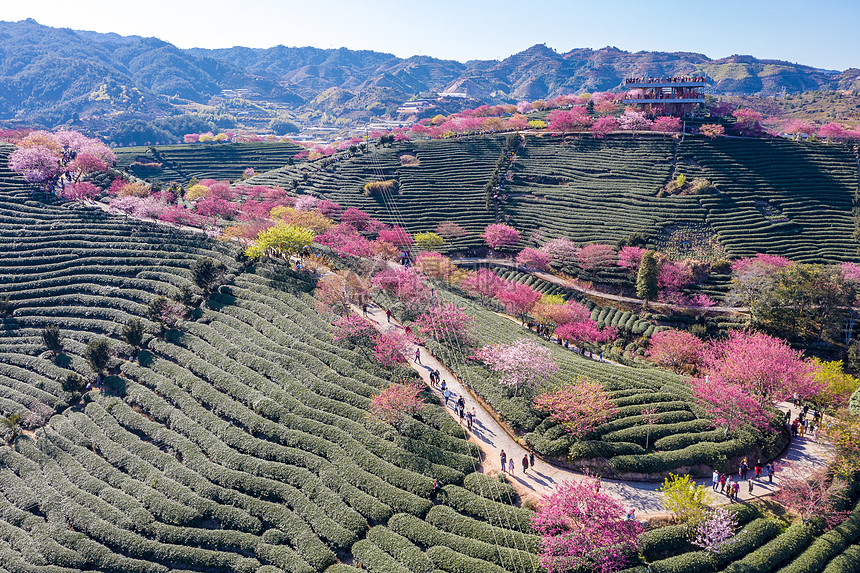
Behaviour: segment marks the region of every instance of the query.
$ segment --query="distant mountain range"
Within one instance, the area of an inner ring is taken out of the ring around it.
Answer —
[[[115,118],[150,120],[175,115],[209,102],[226,89],[250,89],[261,100],[305,118],[325,113],[363,119],[394,116],[397,104],[438,91],[466,92],[474,102],[494,103],[545,98],[568,93],[622,90],[625,76],[707,75],[710,94],[769,95],[816,90],[857,90],[860,86],[860,70],[830,71],[794,63],[736,55],[716,60],[697,53],[627,52],[615,48],[577,49],[562,54],[540,44],[501,60],[475,60],[464,63],[421,56],[402,59],[391,54],[359,50],[277,46],[272,48],[182,49],[158,39],[51,28],[30,20],[0,23],[0,120],[57,124],[84,117],[108,122]]]

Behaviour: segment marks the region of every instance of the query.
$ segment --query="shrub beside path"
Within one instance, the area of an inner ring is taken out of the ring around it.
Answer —
[[[500,462],[501,451],[505,452],[508,460],[514,458],[515,470],[512,474],[506,471],[508,479],[523,500],[529,499],[536,500],[551,493],[564,481],[576,481],[586,478],[584,474],[551,464],[535,456],[535,465],[524,472],[522,468],[522,458],[529,452],[516,441],[515,436],[499,421],[498,416],[487,407],[443,364],[421,345],[414,345],[407,355],[410,365],[445,404],[441,391],[430,383],[430,372],[437,369],[453,395],[445,409],[459,423],[459,417],[454,410],[457,398],[464,397],[467,412],[476,407],[478,416],[470,432],[463,423],[463,432],[482,449],[483,455],[479,469],[484,474],[493,476],[501,473]],[[601,490],[622,502],[626,509],[635,509],[639,517],[659,516],[667,514],[659,493],[660,482],[645,482],[602,479]],[[807,438],[793,438],[789,446],[779,459],[779,463],[792,462],[814,466],[827,463],[830,449]],[[766,477],[754,483],[754,491],[749,495],[747,482],[741,482],[740,500],[744,501],[774,494],[778,486],[780,474],[777,470],[773,484],[769,484]],[[366,315],[380,332],[403,329],[402,325],[393,318],[388,322],[384,308],[370,303]],[[714,504],[730,503],[724,495],[714,495]],[[416,348],[420,351],[421,364],[413,360]],[[699,479],[697,483],[711,486],[711,479]],[[354,306],[352,310],[361,316],[363,310]],[[784,403],[778,406],[785,411],[791,405]]]

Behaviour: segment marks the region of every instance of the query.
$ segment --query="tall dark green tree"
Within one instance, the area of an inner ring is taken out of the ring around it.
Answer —
[[[191,271],[193,279],[196,285],[201,288],[206,296],[219,284],[227,270],[223,262],[214,260],[208,257],[203,257],[198,259],[193,263]]]
[[[88,363],[93,372],[97,374],[103,374],[110,362],[112,355],[112,349],[109,341],[105,338],[89,341],[84,352],[84,357]]]
[[[658,289],[658,263],[654,251],[648,251],[642,257],[637,276],[636,287],[637,296],[647,302],[656,298]]]
[[[41,332],[42,339],[48,350],[55,355],[61,352],[63,348],[63,338],[58,326],[54,325],[49,325]]]
[[[145,331],[142,321],[136,318],[132,318],[123,326],[122,335],[123,340],[134,348],[135,353],[140,349],[143,339]]]

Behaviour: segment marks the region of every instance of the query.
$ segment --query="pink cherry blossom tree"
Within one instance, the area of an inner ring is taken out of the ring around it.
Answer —
[[[527,285],[513,281],[509,281],[506,286],[498,291],[496,297],[505,307],[506,311],[511,314],[520,318],[524,324],[528,314],[540,299],[542,295]]]
[[[618,266],[626,269],[634,273],[638,272],[639,265],[640,265],[642,256],[647,252],[647,249],[639,247],[629,246],[624,246],[618,253]]]
[[[9,168],[23,176],[24,180],[30,183],[39,183],[48,181],[57,176],[60,170],[60,159],[58,153],[48,148],[40,146],[15,149],[9,157]]]
[[[819,128],[818,133],[819,137],[827,138],[828,140],[837,142],[846,140],[847,134],[847,130],[842,125],[832,122],[824,125]]]
[[[677,373],[681,373],[686,365],[697,367],[701,362],[706,345],[700,339],[686,331],[671,329],[657,331],[651,336],[647,356],[656,364],[662,367],[670,369]]]
[[[438,341],[459,344],[471,345],[475,326],[475,318],[451,303],[446,303],[432,307],[427,311],[416,318],[415,322],[421,333],[425,333]]]
[[[619,129],[618,124],[613,116],[609,115],[606,115],[597,119],[592,125],[590,129],[591,134],[596,138],[602,138],[610,133]],[[615,109],[615,104],[610,102],[609,104],[602,103],[597,106],[598,108],[602,107],[605,109],[608,105]],[[602,111],[598,110],[599,113],[607,113]]]
[[[652,121],[648,120],[645,113],[640,111],[634,111],[628,108],[618,119],[618,124],[622,129],[633,132],[640,131],[647,131],[651,129]]]
[[[839,510],[841,503],[846,499],[847,487],[846,483],[831,480],[827,467],[820,467],[809,471],[809,467],[805,465],[797,465],[789,463],[782,467],[779,472],[779,488],[774,496],[775,500],[790,510],[798,514],[804,522],[813,517],[823,518],[829,528],[834,527],[843,521],[849,513]]]
[[[458,224],[451,221],[443,221],[437,225],[435,232],[446,240],[451,240],[465,237],[469,234],[463,227]]]
[[[499,343],[485,346],[478,350],[475,355],[477,359],[483,362],[493,371],[500,375],[500,383],[514,389],[515,394],[523,387],[537,387],[558,370],[558,366],[552,358],[549,349],[530,340],[519,339],[512,343]]]
[[[761,402],[749,393],[744,387],[718,378],[714,380],[698,378],[691,381],[694,398],[698,405],[703,408],[716,427],[723,427],[726,434],[748,424],[756,428],[764,430],[768,428],[768,417]]]
[[[372,277],[372,284],[380,289],[396,296],[405,309],[411,313],[419,313],[425,310],[430,301],[431,295],[430,289],[427,285],[424,278],[412,267],[397,267],[395,268],[386,268],[380,271]]]
[[[516,258],[518,264],[523,266],[532,268],[541,271],[545,271],[548,267],[552,258],[548,253],[528,247],[519,252]]]
[[[343,340],[353,344],[358,344],[366,341],[370,341],[372,335],[375,331],[373,324],[365,318],[353,313],[349,313],[337,319],[333,324],[332,340],[339,341]]]
[[[560,339],[569,341],[579,346],[584,343],[589,344],[598,344],[606,342],[617,335],[617,330],[611,327],[600,329],[598,325],[595,321],[590,319],[582,321],[568,323],[560,326],[556,329],[554,335]]]
[[[66,185],[61,194],[62,198],[73,200],[94,200],[101,196],[102,192],[101,188],[87,181],[83,181],[77,183]]]
[[[702,369],[713,383],[736,384],[756,398],[762,406],[779,402],[797,393],[802,399],[813,396],[821,390],[821,384],[814,379],[818,367],[803,359],[802,352],[792,349],[785,341],[757,332],[731,331],[726,339],[713,342],[704,354]]]
[[[635,554],[642,527],[637,521],[624,519],[624,510],[620,502],[597,491],[595,480],[587,478],[578,482],[564,481],[551,495],[540,502],[537,513],[531,525],[541,536],[541,554],[539,560],[548,573],[564,573],[572,571],[587,571],[597,573],[614,573],[628,564],[628,555]]]
[[[681,131],[682,123],[680,118],[672,116],[660,116],[654,120],[653,124],[651,129],[656,132],[676,133]]]
[[[566,238],[561,237],[550,240],[541,247],[541,250],[549,255],[556,264],[562,265],[571,264],[577,261],[581,249],[576,243]]]
[[[581,438],[587,434],[594,428],[608,420],[614,415],[617,409],[602,386],[597,382],[584,377],[571,381],[567,381],[551,389],[540,393],[534,398],[533,403],[535,409],[547,413],[570,433],[577,438]]]
[[[483,236],[486,244],[493,250],[503,250],[511,248],[519,242],[521,237],[519,232],[511,226],[503,224],[491,224],[486,227]]]
[[[399,429],[402,423],[416,414],[423,408],[424,403],[420,396],[422,385],[415,383],[394,383],[371,398],[371,406],[370,413],[372,417]]]
[[[535,306],[531,312],[542,324],[553,324],[559,326],[566,324],[587,321],[591,319],[591,312],[588,308],[581,304],[571,300],[563,304],[555,304],[539,301]]]
[[[340,222],[349,225],[361,232],[370,220],[370,216],[366,213],[356,208],[347,208],[341,215]]]
[[[606,244],[595,243],[586,246],[581,249],[578,255],[578,263],[583,269],[590,270],[615,264],[617,257],[615,249],[611,246]]]
[[[389,367],[401,364],[405,364],[407,361],[406,355],[409,350],[413,340],[403,332],[398,330],[392,330],[375,335],[374,340],[373,356],[378,364],[384,367]]]
[[[461,282],[460,286],[464,291],[472,296],[477,296],[483,305],[488,300],[496,297],[500,290],[506,286],[506,282],[493,271],[486,268],[482,268],[468,276]]]
[[[394,226],[392,227],[379,230],[378,235],[379,240],[391,243],[401,249],[409,249],[414,242],[413,237],[407,232],[399,226]]]
[[[709,554],[718,554],[731,543],[738,526],[736,515],[731,513],[723,507],[717,507],[707,513],[704,519],[694,525],[691,542],[692,544],[702,548]]]

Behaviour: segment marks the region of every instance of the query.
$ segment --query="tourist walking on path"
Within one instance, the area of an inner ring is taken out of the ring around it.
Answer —
[[[751,479],[749,480],[748,481],[748,492],[751,496],[753,493],[754,483],[752,479]]]
[[[775,472],[775,470],[773,462],[769,462],[766,467],[768,473],[769,483],[773,483],[773,476]]]
[[[443,393],[443,395],[445,399],[445,405],[447,408],[449,399],[450,398],[452,394],[450,390],[446,389],[445,389]]]
[[[528,457],[527,455],[524,455],[522,461],[522,466],[524,475],[527,471],[529,466],[529,462]]]
[[[749,468],[746,458],[744,458],[740,465],[739,469],[739,473],[741,480],[745,480],[747,479],[747,475]]]
[[[757,480],[761,479],[762,475],[762,469],[761,460],[758,460],[754,468],[754,475],[756,480]]]
[[[530,466],[534,468],[535,464],[535,457],[534,452],[533,450],[529,450],[529,460]]]
[[[466,414],[467,428],[469,430],[473,429],[472,428],[474,417],[471,411]]]
[[[419,364],[421,364],[421,361],[420,348],[416,348],[414,361]]]
[[[515,468],[515,463],[513,458],[512,457],[509,461],[509,467],[508,465],[509,473],[513,475]]]
[[[386,310],[386,314],[387,322],[390,323],[391,321],[391,312],[390,310]]]
[[[720,481],[720,473],[715,470],[714,469],[712,476],[712,483],[713,491],[717,491],[718,485]]]
[[[733,503],[736,499],[737,500],[740,489],[740,485],[739,482],[734,482],[732,485],[733,495],[732,499]]]
[[[504,450],[501,450],[500,456],[501,466],[502,472],[505,472],[506,469],[506,465],[507,457]]]

